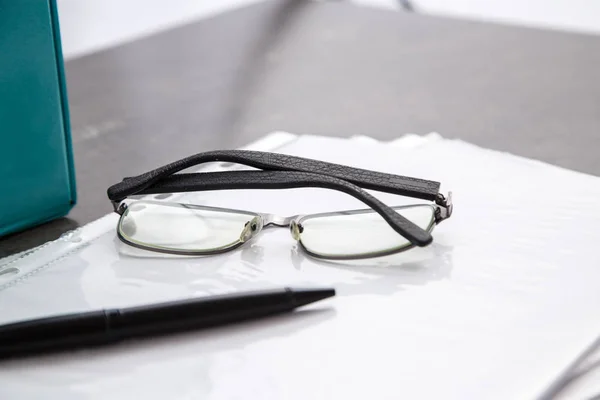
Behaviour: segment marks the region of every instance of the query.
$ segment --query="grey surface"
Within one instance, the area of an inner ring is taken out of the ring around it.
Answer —
[[[297,133],[342,136],[361,134],[389,140],[407,132],[422,133],[436,131],[448,138],[460,138],[482,146],[510,152],[600,176],[600,37],[495,25],[357,7],[348,4],[289,1],[260,4],[243,8],[66,63],[80,204],[64,219],[0,240],[1,257],[54,238],[69,228],[91,221],[111,211],[105,188],[127,176],[139,173],[196,152],[240,146],[276,129]]]

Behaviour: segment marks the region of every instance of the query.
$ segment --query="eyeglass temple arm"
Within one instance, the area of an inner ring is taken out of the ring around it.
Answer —
[[[319,174],[293,171],[228,171],[226,172],[210,172],[199,174],[177,174],[167,177],[137,194],[147,194],[170,193],[215,190],[242,189],[282,189],[308,187],[317,187],[340,191],[348,194],[363,202],[379,214],[394,230],[407,239],[413,244],[419,246],[425,246],[431,243],[433,239],[430,233],[422,229],[379,200],[352,183],[333,177]]]
[[[396,175],[356,168],[338,164],[275,153],[244,150],[219,150],[197,154],[166,165],[149,172],[125,180],[109,188],[108,195],[111,199],[123,199],[128,196],[139,192],[162,179],[177,172],[196,165],[209,162],[227,162],[240,164],[264,170],[289,171],[296,171],[323,174],[342,179],[363,188],[426,200],[435,201],[438,194],[440,186],[439,182],[432,181]]]

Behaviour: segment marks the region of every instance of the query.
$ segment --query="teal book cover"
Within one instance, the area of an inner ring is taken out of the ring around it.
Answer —
[[[0,236],[25,229],[66,215],[76,202],[75,176],[69,125],[67,98],[56,5],[55,1],[26,0],[22,1],[0,0],[0,207]]]

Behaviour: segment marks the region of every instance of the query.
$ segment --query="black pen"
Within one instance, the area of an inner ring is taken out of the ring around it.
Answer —
[[[14,323],[0,326],[0,359],[43,352],[78,348],[113,343],[132,338],[152,336],[214,326],[262,317],[273,314],[291,311],[298,307],[336,295],[334,288],[302,289],[283,288],[265,291],[246,292],[198,298],[122,309],[112,309],[56,316]]]

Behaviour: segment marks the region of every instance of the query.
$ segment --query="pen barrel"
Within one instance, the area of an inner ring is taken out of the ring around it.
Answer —
[[[136,307],[108,314],[111,330],[119,336],[126,337],[152,335],[214,326],[251,319],[292,310],[297,306],[293,294],[285,289],[263,292],[249,293],[241,297],[237,294],[216,296],[205,299],[193,299],[162,304],[158,306],[146,306]]]
[[[106,334],[106,328],[107,318],[104,310],[71,315],[50,317],[0,326],[0,358],[16,354],[31,353],[52,349],[72,348],[84,343],[88,344],[105,343],[115,339]]]

